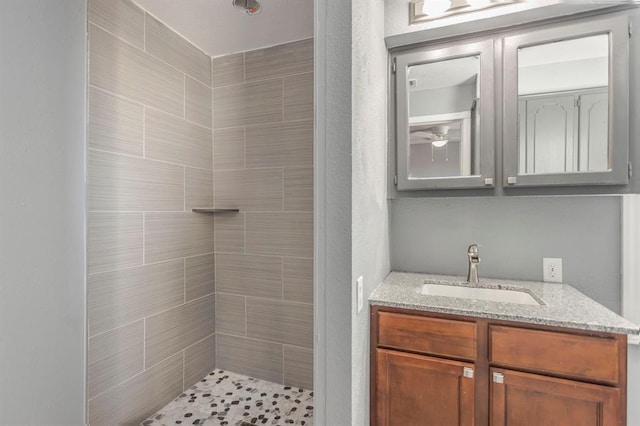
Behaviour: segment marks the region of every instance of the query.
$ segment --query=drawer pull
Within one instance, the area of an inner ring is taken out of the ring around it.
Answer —
[[[500,384],[504,383],[504,376],[502,373],[494,372],[493,373],[493,382],[496,383]]]
[[[464,367],[463,370],[463,377],[469,378],[473,378],[474,376],[474,371],[472,368],[468,367]]]

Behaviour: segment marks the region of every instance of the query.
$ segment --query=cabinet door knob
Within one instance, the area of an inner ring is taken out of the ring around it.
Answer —
[[[493,382],[496,383],[500,383],[498,384],[504,383],[504,376],[502,373],[494,372],[493,373]]]
[[[474,371],[472,368],[468,367],[464,367],[463,370],[463,377],[469,378],[473,378],[474,376]]]

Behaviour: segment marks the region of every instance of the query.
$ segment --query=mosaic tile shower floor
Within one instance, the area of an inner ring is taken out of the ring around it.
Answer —
[[[222,425],[237,426],[260,425],[313,425],[313,391],[281,385],[217,369],[182,394],[157,413],[145,420],[141,425],[148,426],[173,425]]]

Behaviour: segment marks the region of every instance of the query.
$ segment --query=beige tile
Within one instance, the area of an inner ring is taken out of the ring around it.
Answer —
[[[92,274],[137,266],[143,264],[143,213],[107,213],[89,212],[88,219],[87,252],[88,274]]]
[[[152,414],[153,414],[182,392],[183,376],[183,354],[179,353],[125,382],[89,401],[88,406],[89,423],[93,426],[124,424],[130,425],[139,424]]]
[[[313,350],[288,345],[284,345],[284,385],[303,388],[309,390],[313,390]]]
[[[313,342],[313,305],[287,301],[252,297],[247,297],[246,306],[247,335],[248,337],[308,348],[312,348]]]
[[[216,171],[214,181],[215,202],[217,206],[236,207],[243,211],[282,211],[283,205],[283,169],[246,169],[243,170]]]
[[[89,150],[88,155],[88,210],[93,211],[169,211],[184,210],[184,167],[135,157],[99,151]]]
[[[113,34],[142,49],[144,45],[144,12],[132,2],[128,0],[90,0],[88,3],[88,17],[89,21],[100,26]]]
[[[222,87],[213,89],[213,110],[214,128],[234,127],[251,124],[266,123],[283,120],[283,103],[282,78]]]
[[[87,284],[88,292],[87,296],[89,331],[90,336],[122,326],[150,315],[182,304],[184,300],[184,260],[177,260],[112,272],[90,275]]]
[[[88,147],[119,153],[142,156],[143,152],[143,107],[139,104],[108,94],[96,88],[90,87],[89,92],[88,139]]]
[[[184,388],[187,389],[197,383],[215,369],[215,333],[206,338],[190,346],[185,349],[185,367]]]
[[[91,24],[89,30],[90,57],[89,62],[89,83],[98,87],[170,113],[182,116],[184,108],[184,74],[144,52],[116,38]]]
[[[245,296],[241,296],[219,293],[216,293],[216,332],[240,336],[246,336],[245,300]]]
[[[193,121],[209,128],[212,128],[212,90],[211,88],[188,76],[185,76],[185,118],[190,121]]]
[[[267,48],[251,51],[245,53],[245,77],[247,81],[263,79],[291,74],[305,73],[313,71],[313,39],[298,41]]]
[[[143,319],[133,323],[88,339],[88,398],[90,399],[143,371],[144,367],[144,332]]]
[[[283,279],[282,258],[271,256],[254,256],[239,254],[216,254],[216,286],[218,292],[255,296],[259,297],[282,298]]]
[[[145,116],[145,155],[149,158],[167,161],[211,170],[213,166],[213,138],[211,130],[203,127],[155,110],[147,109]]]
[[[245,143],[247,168],[301,166],[313,166],[313,123],[309,121],[294,122],[274,123],[257,126],[247,126]]]
[[[239,213],[217,214],[214,221],[215,237],[215,253],[244,253],[245,249],[245,228],[244,224],[245,218],[245,214],[241,212]],[[217,207],[222,208],[227,207],[219,204]]]
[[[213,70],[213,86],[217,87],[240,83],[244,82],[244,53],[239,53],[213,58],[212,62]]]
[[[211,295],[147,318],[145,334],[145,366],[152,366],[166,358],[210,335],[215,333],[215,297]]]
[[[313,167],[297,167],[293,168],[284,168],[284,209],[288,211],[313,211]]]
[[[284,78],[284,120],[296,120],[307,119],[312,120],[314,113],[313,90],[314,86],[313,77],[313,72],[290,76]]]
[[[217,334],[216,351],[216,356],[217,368],[227,370],[276,383],[282,383],[283,377],[283,352],[282,345],[274,343],[221,334]]]
[[[244,142],[244,127],[238,127],[234,128],[220,129],[214,131],[214,170],[218,171],[230,169],[240,169],[244,168],[244,159],[245,155]]]
[[[248,212],[246,216],[246,253],[307,258],[313,258],[313,212],[256,213]]]
[[[185,291],[186,301],[190,301],[211,294],[215,292],[215,259],[213,254],[207,254],[207,255],[185,258]]]
[[[148,14],[147,13],[145,23],[145,48],[147,52],[156,57],[204,83],[211,86],[211,58],[204,53],[178,34]]]
[[[313,303],[313,259],[307,259],[291,258],[285,257],[283,261],[284,299],[286,300],[307,303]]]
[[[150,212],[145,214],[145,263],[159,262],[163,260],[200,255],[214,252],[214,229],[212,216],[188,212]]]
[[[189,167],[185,167],[185,205],[186,211],[191,211],[192,208],[213,207],[213,171],[211,170],[197,169]]]

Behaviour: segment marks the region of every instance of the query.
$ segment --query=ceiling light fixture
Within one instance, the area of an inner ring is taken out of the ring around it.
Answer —
[[[425,0],[423,1],[414,1],[410,3],[410,24],[414,24],[450,16],[456,14],[471,12],[498,6],[516,3],[523,0]]]
[[[262,9],[261,3],[257,0],[232,0],[232,3],[236,10],[244,14],[252,16],[258,14]]]

